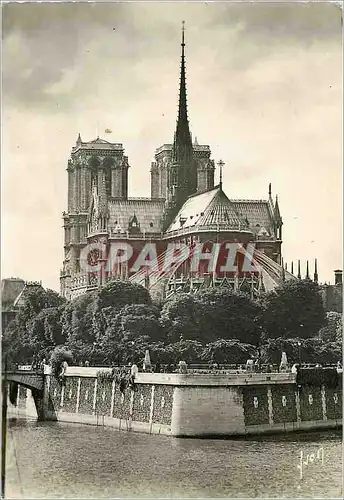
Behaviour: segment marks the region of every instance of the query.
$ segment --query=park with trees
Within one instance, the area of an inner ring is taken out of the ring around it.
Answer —
[[[122,365],[134,361],[140,364],[148,348],[154,364],[174,364],[182,360],[191,363],[244,364],[249,357],[256,354],[258,349],[263,363],[279,364],[281,357],[281,351],[285,351],[290,362],[316,363],[335,363],[342,359],[342,319],[339,313],[325,312],[317,284],[309,280],[289,281],[256,299],[228,288],[209,288],[194,294],[178,293],[159,304],[153,302],[148,290],[138,284],[126,281],[114,280],[107,283],[104,287],[67,302],[54,291],[40,288],[28,292],[24,303],[3,334],[3,353],[11,364],[31,364],[33,359],[49,360],[54,349],[64,349],[72,354],[73,363],[100,366]]]

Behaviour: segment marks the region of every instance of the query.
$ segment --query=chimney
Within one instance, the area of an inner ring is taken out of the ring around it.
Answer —
[[[335,277],[335,285],[342,285],[342,272],[344,271],[340,270],[336,270],[334,271]]]

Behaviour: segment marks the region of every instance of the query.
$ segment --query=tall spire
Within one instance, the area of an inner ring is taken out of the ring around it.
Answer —
[[[300,279],[301,279],[301,269],[300,260],[298,260],[298,273],[297,278]]]
[[[309,270],[309,263],[307,259],[306,266],[306,279],[308,280],[310,279]]]
[[[187,110],[186,78],[185,61],[185,22],[183,21],[182,25],[181,56],[180,81],[179,92],[178,115],[174,137],[171,162],[168,173],[168,193],[165,206],[164,221],[164,228],[168,227],[178,211],[185,202],[188,197],[197,191],[197,164],[194,160],[192,140],[189,125]]]
[[[318,283],[318,275],[317,262],[317,258],[315,258],[314,269],[314,282],[317,283]]]
[[[178,113],[172,158],[173,163],[179,167],[178,178],[178,187],[187,188],[188,195],[196,191],[196,178],[192,179],[191,165],[193,158],[193,148],[187,112],[186,76],[185,61],[185,23],[183,20],[182,27],[181,59],[180,80]]]
[[[293,260],[291,263],[291,273],[293,276],[294,272],[294,269]]]

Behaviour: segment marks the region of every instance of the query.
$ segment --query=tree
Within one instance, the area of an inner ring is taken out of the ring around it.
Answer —
[[[50,362],[53,376],[56,378],[58,377],[60,372],[62,363],[65,361],[69,364],[73,362],[73,356],[72,352],[68,351],[64,346],[58,346],[51,352]]]
[[[50,319],[57,328],[56,322],[65,302],[65,300],[52,290],[45,290],[40,286],[26,292],[23,305],[19,309],[13,321],[7,327],[4,333],[3,346],[4,352],[12,362],[19,363],[27,363],[31,362],[33,356],[40,354],[44,356],[47,348],[53,344],[47,340],[46,336],[51,334],[49,323]],[[52,308],[55,309],[55,312],[44,312]],[[57,336],[59,334],[54,330]]]
[[[256,353],[256,347],[252,345],[242,343],[237,340],[231,340],[219,339],[217,341],[207,344],[202,353],[202,359],[209,363],[232,364],[244,364],[250,356]]]
[[[62,333],[61,317],[63,309],[63,305],[59,307],[54,307],[43,309],[32,320],[27,323],[27,327],[28,341],[35,354],[39,355],[43,357],[47,357],[49,351],[54,347],[58,345],[64,344],[65,340],[66,340]]]
[[[342,315],[340,313],[333,311],[326,313],[326,323],[319,331],[318,335],[322,340],[330,342],[342,341],[343,329]]]
[[[174,295],[163,304],[160,318],[161,324],[166,333],[166,341],[172,343],[179,341],[181,337],[188,340],[198,340],[200,337],[200,329],[198,317],[199,309],[194,294],[180,293]]]
[[[261,358],[263,363],[271,363],[276,365],[280,365],[282,352],[286,352],[289,364],[298,363],[301,356],[301,362],[314,364],[318,363],[323,364],[330,364],[335,363],[342,358],[342,344],[337,342],[330,342],[324,341],[318,337],[315,338],[301,339],[294,338],[290,339],[279,338],[275,339],[270,339],[261,347]]]
[[[119,311],[112,308],[107,308],[103,309],[103,313],[105,325],[105,333],[101,345],[107,360],[121,362],[126,362],[131,359],[144,357],[145,350],[149,348],[151,343],[160,339],[161,326],[159,322],[159,309],[153,306],[142,304],[127,304]]]
[[[151,298],[147,289],[140,284],[127,281],[122,281],[113,279],[98,291],[99,307],[101,309],[105,307],[112,307],[118,310],[128,304],[144,304],[151,305]]]
[[[279,365],[281,361],[282,352],[286,352],[288,362],[293,364],[299,361],[299,354],[298,339],[273,338],[275,339],[268,339],[267,342],[262,345],[260,349],[261,359],[262,364],[270,364]],[[307,360],[303,359],[304,363]]]
[[[22,326],[32,319],[42,310],[48,308],[54,307],[58,307],[66,303],[65,299],[61,297],[58,293],[54,291],[49,289],[45,290],[41,287],[30,289],[26,292],[24,302],[20,308],[18,312],[16,317],[17,321],[21,323]]]
[[[325,323],[325,312],[318,285],[310,280],[290,280],[265,295],[262,299],[263,311],[260,319],[262,327],[268,338],[309,338],[315,336],[319,330]]]
[[[86,344],[93,344],[96,340],[94,325],[94,316],[97,309],[97,297],[96,293],[86,293],[67,303],[62,314],[62,333],[68,343],[72,345],[76,342],[81,341]]]
[[[200,361],[203,348],[202,343],[194,340],[179,340],[181,341],[171,344],[168,348],[168,352],[171,353],[171,358],[173,363],[177,363],[180,361],[184,361],[189,364],[192,363],[196,363]]]
[[[120,312],[121,320],[120,319],[121,332],[123,336],[129,340],[136,340],[134,339],[140,336],[147,337],[152,341],[158,341],[161,337],[161,332],[162,328],[159,322],[159,309],[156,307],[143,304],[131,304],[123,307]]]
[[[257,320],[260,314],[260,306],[243,293],[233,291],[227,288],[213,288],[194,294],[177,294],[167,301],[163,306],[161,314],[161,322],[166,332],[167,341],[174,343],[181,337],[186,340],[195,340],[205,343],[214,342],[219,339],[238,339],[243,342],[255,344],[259,343],[261,329]]]
[[[236,339],[244,343],[257,344],[259,343],[261,332],[257,319],[260,313],[260,306],[255,302],[246,294],[226,288],[217,288],[206,289],[200,293],[195,295],[199,328],[199,339],[204,342],[213,342],[220,339]]]

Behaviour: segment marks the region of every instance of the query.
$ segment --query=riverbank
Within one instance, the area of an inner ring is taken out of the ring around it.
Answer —
[[[44,416],[48,419],[106,427],[129,431],[180,437],[215,437],[278,433],[313,429],[336,428],[342,426],[342,377],[337,377],[336,385],[326,385],[314,377],[314,385],[299,386],[296,382],[296,376],[291,373],[237,373],[217,374],[139,373],[135,379],[135,390],[124,388],[120,380],[109,377],[99,377],[100,368],[68,367],[64,386],[51,376],[49,368],[45,370]],[[25,409],[32,413],[35,407],[29,391],[20,387],[17,403],[18,411]]]

